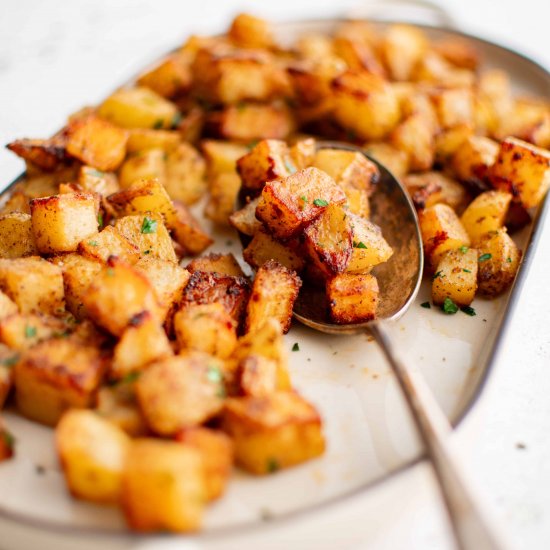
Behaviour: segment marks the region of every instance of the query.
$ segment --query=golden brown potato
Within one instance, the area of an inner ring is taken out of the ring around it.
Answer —
[[[472,242],[475,243],[486,233],[498,230],[503,226],[512,197],[510,193],[503,191],[494,190],[482,193],[475,198],[468,206],[461,217],[461,221],[469,236]]]
[[[158,531],[189,532],[198,530],[201,526],[203,511],[206,501],[206,492],[205,475],[200,452],[192,447],[177,442],[143,438],[133,441],[129,448],[123,470],[121,504],[128,525],[134,530],[144,532]]]
[[[429,172],[410,174],[405,177],[403,181],[417,210],[433,206],[434,204],[443,203],[448,205],[456,211],[461,212],[469,201],[470,197],[464,187],[456,181],[440,172],[431,171]]]
[[[235,173],[237,166],[237,160],[244,156],[249,152],[249,148],[244,145],[227,141],[207,139],[201,142],[201,150],[204,156],[206,162],[208,175],[211,180],[216,176],[220,174],[231,173]]]
[[[20,358],[20,354],[3,344],[0,348],[0,411],[3,409],[9,397],[13,384],[13,368]]]
[[[454,154],[461,145],[468,139],[474,135],[474,128],[469,124],[460,124],[453,127],[441,131],[435,135],[434,143],[435,151],[435,161],[440,164],[447,166],[450,162]]]
[[[457,68],[450,63],[442,56],[434,50],[429,50],[420,61],[416,68],[413,79],[421,83],[426,83],[439,85],[441,89],[470,88],[474,85],[476,78],[475,72],[469,70]]]
[[[3,204],[3,205],[0,209],[0,211],[3,215],[13,213],[31,214],[30,213],[29,197],[23,192],[21,191],[14,191],[7,199]]]
[[[238,46],[245,48],[269,49],[275,46],[273,35],[271,31],[270,25],[266,20],[255,17],[249,14],[242,13],[236,16],[232,23],[228,32],[228,37]]]
[[[46,140],[40,139],[23,139],[17,140],[8,144],[7,148],[17,155],[33,165],[45,171],[53,171],[67,161],[66,142],[62,136],[58,136]]]
[[[241,233],[245,235],[252,236],[262,227],[262,223],[256,218],[256,209],[259,202],[259,197],[249,202],[241,209],[236,211],[230,215],[229,220],[230,224]]]
[[[233,398],[229,399],[224,410],[223,428],[233,439],[237,464],[251,473],[259,475],[272,473],[280,469],[298,464],[321,455],[325,449],[321,420],[315,408],[308,402],[297,394],[292,392],[278,392],[268,396]]]
[[[174,201],[174,217],[167,222],[172,231],[175,240],[183,249],[185,254],[196,255],[201,253],[213,244],[213,240],[204,230],[199,222],[193,215],[189,209],[182,203]]]
[[[443,304],[448,297],[458,306],[469,306],[473,300],[477,289],[478,261],[478,250],[466,247],[462,247],[459,249],[455,249],[449,250],[443,255],[436,268],[436,272],[433,277],[432,284],[432,299],[435,304]]]
[[[193,146],[188,143],[183,142],[172,150],[168,152],[166,160],[166,174],[165,187],[168,194],[173,200],[177,200],[187,205],[195,204],[205,193],[207,189],[207,185],[205,177],[206,166],[204,160],[200,154]]]
[[[164,98],[172,98],[188,91],[191,85],[192,79],[190,61],[189,57],[180,52],[177,52],[170,55],[159,63],[154,68],[138,77],[137,82],[139,85],[149,88]]]
[[[489,69],[483,71],[480,75],[478,83],[479,94],[491,107],[494,112],[494,116],[496,119],[496,126],[503,119],[508,116],[513,106],[512,89],[509,75],[504,70],[498,69]]]
[[[98,228],[97,208],[94,196],[88,193],[69,193],[34,199],[30,202],[33,232],[37,248],[41,253],[46,254],[75,251],[79,242],[97,232]]]
[[[28,314],[20,314],[16,312],[3,318],[0,322],[0,341],[14,350],[21,351],[29,349],[39,342],[53,338],[67,337],[70,332],[67,325],[63,320],[56,318],[47,316]]]
[[[419,171],[428,170],[432,167],[435,156],[434,136],[432,127],[430,121],[425,117],[420,114],[413,114],[400,123],[393,131],[390,137],[390,141],[393,146],[402,151],[406,152],[409,158],[409,169]]]
[[[108,226],[100,232],[93,235],[79,243],[77,250],[84,257],[106,263],[110,256],[115,256],[124,261],[130,264],[134,264],[139,259],[140,251],[138,247],[127,239],[115,228],[111,226]]]
[[[385,77],[387,73],[385,69],[371,45],[366,42],[355,39],[342,36],[336,36],[333,41],[334,53],[345,62],[348,67],[353,70],[365,70],[371,74],[378,76]]]
[[[35,255],[37,252],[32,226],[31,215],[20,212],[12,212],[6,214],[0,215],[0,258],[17,258]]]
[[[11,300],[8,295],[1,291],[0,292],[0,320],[1,320],[15,313],[19,313],[19,309],[15,302]]]
[[[457,178],[463,181],[478,180],[482,180],[486,177],[487,172],[494,163],[496,159],[498,151],[498,144],[492,140],[482,136],[471,136],[462,142],[462,143],[456,150],[451,158],[450,165]]]
[[[358,323],[375,319],[379,300],[379,291],[377,279],[373,275],[367,274],[363,274],[341,273],[327,281],[326,290],[331,317],[334,322],[340,324]]]
[[[438,116],[439,122],[443,128],[449,128],[463,124],[473,124],[474,109],[473,94],[471,90],[464,87],[450,89],[443,89],[436,92],[432,97]]]
[[[245,328],[246,332],[255,332],[269,319],[274,319],[279,322],[284,333],[288,332],[291,323],[293,307],[301,285],[301,280],[295,272],[288,269],[276,261],[270,260],[262,265],[258,270],[253,283],[251,295],[247,307],[246,321]]]
[[[152,149],[160,149],[165,152],[169,152],[176,148],[181,142],[182,138],[178,131],[150,129],[146,128],[135,128],[128,131],[129,135],[127,145],[127,151],[129,154],[138,153]]]
[[[365,148],[366,153],[386,167],[395,177],[400,178],[406,175],[409,170],[409,155],[404,151],[399,149],[388,143],[380,142],[373,142],[367,144]]]
[[[140,407],[150,428],[157,434],[166,436],[173,435],[183,428],[196,426],[217,415],[222,409],[225,396],[225,389],[223,377],[223,362],[206,353],[194,352],[170,358],[151,364],[141,375],[136,383],[136,390]]]
[[[194,259],[187,265],[186,269],[191,273],[197,271],[220,273],[220,274],[240,277],[244,276],[242,269],[232,253],[224,254],[210,253],[210,254]]]
[[[221,173],[210,179],[210,188],[208,200],[204,210],[205,216],[220,226],[230,226],[229,219],[234,210],[241,184],[241,180],[237,173]]]
[[[479,52],[471,42],[458,38],[453,37],[443,39],[434,44],[435,50],[440,55],[447,61],[460,68],[475,70],[479,64],[480,58]]]
[[[381,53],[386,65],[393,80],[404,81],[410,79],[417,65],[427,51],[428,43],[426,36],[422,30],[409,25],[391,25],[384,35],[381,46]]]
[[[290,155],[297,169],[301,170],[306,168],[312,166],[317,147],[315,139],[307,136],[298,136],[298,139],[290,146]]]
[[[55,430],[56,446],[68,489],[74,497],[89,501],[101,503],[118,503],[121,492],[122,472],[130,440],[124,432],[92,411],[72,409],[64,414]]]
[[[0,289],[10,297],[17,305],[21,313],[32,313],[39,312],[56,315],[64,312],[65,306],[62,272],[60,268],[39,257],[33,256],[19,259],[0,259]]]
[[[134,183],[142,179],[156,179],[164,186],[167,180],[166,157],[167,153],[162,148],[151,148],[129,155],[120,168],[119,175],[120,188],[125,189],[129,187]]]
[[[288,387],[278,388],[278,367],[275,361],[264,356],[252,354],[244,357],[240,362],[237,369],[238,385],[238,394],[240,395],[260,397],[272,394],[279,389],[284,390],[289,389]]]
[[[81,166],[78,173],[77,180],[78,185],[84,192],[97,193],[105,197],[120,190],[117,176],[111,172],[104,172],[90,166]]]
[[[119,428],[132,437],[137,437],[147,435],[149,431],[142,414],[136,402],[134,387],[135,375],[127,376],[124,380],[112,385],[101,387],[97,395],[97,404],[94,410],[103,418]]]

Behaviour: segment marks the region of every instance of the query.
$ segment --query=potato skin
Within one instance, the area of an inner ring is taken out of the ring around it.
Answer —
[[[0,216],[0,258],[15,258],[36,255],[37,251],[32,226],[31,215],[21,212],[11,212]]]
[[[329,303],[329,307],[330,315],[333,321],[340,324],[357,323],[371,320],[376,318],[376,312],[379,300],[379,292],[378,283],[375,277],[369,274],[361,274],[343,273],[335,276],[327,281],[326,286],[326,292]]]
[[[432,285],[432,299],[435,304],[443,304],[446,298],[452,299],[454,303],[460,306],[469,306],[474,299],[477,288],[478,264],[478,258],[479,254],[478,250],[471,248],[465,249],[455,249],[447,251],[442,257],[436,268],[436,272],[433,278]]]

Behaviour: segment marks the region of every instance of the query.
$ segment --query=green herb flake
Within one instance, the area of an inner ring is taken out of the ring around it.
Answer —
[[[103,227],[103,214],[100,212],[98,215],[97,219],[98,221],[98,225],[100,229]]]
[[[358,242],[354,241],[353,243],[353,247],[355,248],[362,249],[367,249],[368,247],[361,241]]]
[[[245,146],[248,148],[248,150],[252,150],[258,143],[260,141],[256,140],[254,140],[252,141]]]
[[[242,101],[243,102],[239,102],[236,106],[236,108],[238,112],[242,112],[246,109],[247,105],[246,102]]]
[[[144,234],[151,234],[156,232],[158,223],[157,220],[152,219],[146,216],[145,215],[141,228],[141,233]]]
[[[297,171],[295,166],[294,166],[290,160],[287,159],[284,161],[285,167],[290,174],[294,174]]]
[[[304,203],[308,203],[309,202],[307,197],[305,195],[301,195],[303,196],[300,196],[300,198]]]
[[[64,330],[66,331],[62,331],[54,332],[53,335],[54,338],[66,338],[70,335],[70,331],[68,330]]]
[[[297,342],[293,344],[292,349],[293,352],[297,352],[300,351],[299,343]]]
[[[270,457],[267,461],[266,468],[268,473],[273,473],[279,470],[280,468],[279,462],[275,459]]]
[[[95,247],[99,246],[98,245],[98,242],[94,240],[90,240],[92,241],[88,241],[88,245]]]
[[[164,125],[164,121],[163,119],[159,119],[155,121],[153,125],[153,129],[162,129]]]
[[[145,255],[149,255],[151,253],[151,249],[147,249],[149,250],[146,250],[142,253]]]
[[[478,262],[484,262],[492,258],[492,254],[488,253],[485,253],[478,258]]]
[[[444,300],[443,306],[442,304],[441,308],[445,314],[455,314],[458,310],[459,309],[457,305],[453,302],[453,300],[448,297]]]
[[[443,271],[437,271],[432,277],[432,281],[436,280],[438,278],[442,278],[446,276],[441,272]]]
[[[171,123],[171,128],[177,128],[181,122],[182,121],[182,117],[181,113],[177,112],[174,116]]]
[[[25,337],[28,338],[32,338],[36,336],[37,332],[37,331],[36,327],[28,325],[26,325],[25,328]]]
[[[125,384],[129,384],[133,383],[137,381],[141,375],[141,371],[134,371],[127,374],[123,377],[121,378],[120,382]]]
[[[324,207],[328,206],[329,203],[326,200],[318,198],[314,200],[313,203],[315,206]]]
[[[429,301],[427,301],[420,304],[421,307],[427,309],[431,309],[431,305]]]
[[[506,260],[507,263],[512,263],[512,258],[510,257],[509,256]]]
[[[101,171],[96,169],[92,169],[88,171],[88,175],[93,176],[91,177],[103,178],[104,176],[104,172]]]
[[[2,360],[1,364],[6,367],[9,368],[13,367],[19,360],[20,356],[19,354],[15,354]]]
[[[464,254],[469,250],[469,247],[464,245],[459,248],[459,251]]]
[[[206,376],[208,380],[214,383],[221,383],[223,379],[223,375],[221,371],[217,366],[210,365],[207,367],[207,371]]]
[[[5,444],[9,450],[13,450],[15,445],[15,438],[11,433],[6,430],[5,430],[1,432],[1,436],[4,441]]]
[[[465,306],[461,308],[461,311],[469,316],[476,316],[476,312],[475,309],[469,306]]]
[[[464,268],[461,270],[466,273],[471,273],[471,270]]]

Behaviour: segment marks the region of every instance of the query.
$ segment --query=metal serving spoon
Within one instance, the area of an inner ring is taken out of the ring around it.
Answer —
[[[382,165],[370,157],[360,148],[338,142],[318,141],[318,148],[335,148],[360,152],[379,167],[380,177],[370,198],[371,220],[381,227],[384,236],[395,252],[388,262],[376,266],[372,271],[378,280],[380,291],[380,302],[377,313],[379,319],[363,323],[342,325],[331,323],[327,315],[326,298],[321,291],[304,285],[296,302],[293,314],[298,321],[318,331],[333,334],[351,334],[368,332],[374,337],[392,368],[406,399],[414,420],[434,469],[458,546],[462,550],[497,550],[505,547],[468,479],[454,455],[449,437],[452,427],[439,406],[421,374],[401,358],[399,353],[392,347],[387,328],[389,321],[399,319],[414,301],[421,283],[424,262],[422,241],[416,211],[402,184]]]

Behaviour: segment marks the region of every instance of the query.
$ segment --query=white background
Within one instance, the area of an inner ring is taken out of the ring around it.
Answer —
[[[180,42],[190,33],[203,33],[223,30],[234,12],[247,11],[275,19],[286,19],[346,14],[366,4],[355,0],[278,0],[274,2],[129,0],[121,1],[0,0],[0,144],[19,137],[45,137],[60,127],[66,115],[84,104],[96,102],[148,62]],[[543,230],[542,241],[500,351],[498,363],[478,404],[455,434],[459,452],[505,529],[513,548],[550,549],[550,287],[550,219]],[[362,498],[316,518],[257,535],[254,540],[227,542],[222,547],[257,548],[300,548],[450,549],[450,538],[427,465],[420,465]],[[550,2],[546,0],[450,0],[440,3],[455,17],[460,28],[520,50],[550,68],[550,41],[549,36]],[[0,548],[62,548],[64,541],[0,523]],[[21,171],[22,163],[3,149],[0,153],[0,181],[7,183]],[[400,10],[387,8],[396,19]],[[74,542],[66,542],[68,548],[75,548]]]

